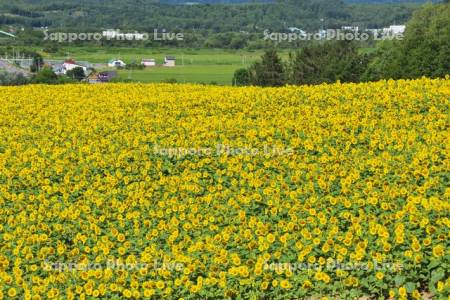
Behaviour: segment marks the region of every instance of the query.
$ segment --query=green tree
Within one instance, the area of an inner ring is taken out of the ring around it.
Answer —
[[[449,73],[450,67],[450,23],[447,18],[450,14],[450,3],[428,4],[415,12],[411,20],[407,23],[404,40],[384,41],[378,44],[376,54],[374,58],[370,63],[364,75],[364,79],[369,80],[409,78],[417,78],[423,76],[432,77],[442,77]]]
[[[370,56],[366,55],[359,55],[358,48],[354,42],[350,41],[329,41],[324,43],[314,43],[306,46],[295,55],[291,64],[290,82],[294,84],[317,84],[325,82],[331,83],[339,80],[343,82],[360,82],[370,60]]]
[[[84,79],[85,77],[86,76],[84,71],[83,68],[79,67],[75,67],[75,68],[66,72],[66,76],[73,79],[80,81]]]
[[[250,83],[255,85],[264,86],[283,86],[286,82],[285,69],[283,63],[281,59],[278,55],[275,49],[271,49],[266,51],[262,57],[260,62],[255,62],[249,70],[250,76]]]
[[[32,82],[35,83],[53,84],[57,83],[57,76],[53,71],[52,69],[48,67],[44,67],[44,68],[40,70],[38,74],[33,78]]]
[[[232,82],[233,86],[246,86],[250,84],[250,74],[248,70],[244,68],[242,68],[235,71],[234,76]]]
[[[327,80],[323,77],[323,69],[325,65],[324,56],[321,50],[325,47],[317,44],[313,44],[305,47],[300,51],[296,53],[295,57],[293,58],[291,74],[290,78],[290,82],[294,84],[318,84]]]
[[[404,67],[405,63],[402,51],[402,46],[401,41],[393,40],[387,40],[381,42],[377,45],[377,49],[372,60],[368,64],[367,68],[364,73],[362,77],[363,81],[375,81],[383,79],[398,79],[404,77]]]
[[[402,52],[403,58],[407,63],[405,66],[406,77],[415,78],[423,76],[434,77],[441,77],[447,75],[450,69],[450,24],[449,20],[450,12],[450,3],[442,4],[429,4],[414,13],[412,18],[407,24]]]
[[[32,62],[30,67],[30,71],[34,73],[39,72],[42,68],[44,64],[44,60],[41,54],[34,52],[32,54]]]

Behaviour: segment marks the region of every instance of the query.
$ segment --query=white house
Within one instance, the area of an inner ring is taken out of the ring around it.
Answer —
[[[149,67],[156,66],[156,62],[155,59],[142,59],[141,64],[146,67]]]
[[[60,71],[61,73],[66,74],[68,70],[69,71],[72,70],[78,67],[83,69],[84,73],[87,74],[88,68],[84,66],[77,64],[74,60],[70,59],[66,60],[65,60]]]
[[[108,67],[125,67],[126,65],[122,60],[118,60],[114,59],[108,62]]]
[[[166,56],[164,60],[164,64],[163,65],[167,67],[175,67],[176,63],[176,58],[173,56]]]
[[[292,33],[296,33],[300,36],[307,36],[307,32],[299,28],[295,27],[290,27],[289,26],[288,31]]]
[[[392,25],[387,28],[383,28],[383,33],[396,35],[399,34],[403,34],[405,32],[406,26],[404,25]]]
[[[352,26],[346,25],[348,26],[341,26],[341,30],[352,32],[357,32],[359,31],[359,27],[357,26]]]
[[[305,32],[301,29],[296,27],[288,27],[288,30],[291,32]]]

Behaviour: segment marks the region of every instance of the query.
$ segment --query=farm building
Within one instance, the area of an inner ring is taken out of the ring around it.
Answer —
[[[114,59],[108,62],[108,67],[125,67],[126,65],[122,60],[118,60]]]
[[[61,69],[59,70],[62,74],[66,74],[68,70],[69,71],[70,71],[76,68],[82,68],[84,72],[84,74],[87,74],[88,70],[88,68],[77,63],[75,60],[71,59],[66,59],[62,65]]]
[[[164,60],[164,66],[169,67],[175,67],[176,59],[174,56],[166,56]]]
[[[345,26],[341,26],[341,30],[347,31],[350,32],[357,32],[359,31],[359,27],[358,26],[354,26],[349,25]]]
[[[65,71],[63,67],[63,64],[52,64],[51,66],[54,73],[59,76],[65,74]]]
[[[118,76],[117,71],[103,71],[98,74],[98,78],[103,82],[108,82]]]
[[[91,83],[103,83],[108,82],[118,76],[117,71],[101,71],[103,72],[96,73],[92,73],[87,79],[88,82]]]
[[[406,26],[404,25],[391,25],[387,28],[383,28],[383,33],[392,34],[396,35],[397,34],[403,34],[405,32]]]
[[[156,66],[156,62],[155,59],[142,59],[141,64],[146,67]]]

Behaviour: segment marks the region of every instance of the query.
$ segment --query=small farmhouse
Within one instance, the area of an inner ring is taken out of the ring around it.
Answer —
[[[118,60],[114,59],[108,62],[108,67],[125,67],[126,65],[122,60]]]
[[[351,32],[358,32],[359,30],[359,26],[354,26],[349,25],[345,26],[341,26],[341,30]]]
[[[141,64],[146,67],[149,67],[156,66],[156,62],[155,59],[142,59]]]
[[[108,82],[118,76],[117,71],[101,71],[103,72],[96,73],[92,73],[87,79],[88,82],[91,83],[103,83]]]
[[[383,33],[388,33],[396,35],[399,34],[403,34],[405,32],[406,26],[404,25],[391,25],[387,28],[383,28]]]
[[[59,76],[65,74],[65,71],[63,67],[63,64],[52,64],[51,66],[54,73]]]
[[[65,74],[69,71],[74,69],[77,68],[82,68],[85,74],[89,73],[88,72],[88,68],[84,66],[79,64],[72,59],[66,59],[62,65],[57,64],[52,67],[55,73],[60,75]]]
[[[170,67],[175,67],[176,59],[174,56],[166,56],[164,62],[163,66]]]

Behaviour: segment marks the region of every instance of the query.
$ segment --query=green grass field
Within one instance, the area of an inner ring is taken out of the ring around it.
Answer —
[[[160,48],[156,49],[148,48],[118,48],[69,47],[61,49],[55,54],[45,56],[50,59],[64,59],[69,57],[79,61],[87,61],[97,64],[105,64],[112,59],[121,59],[126,63],[139,62],[144,58],[152,58],[156,60],[157,67],[152,67],[141,70],[119,70],[119,79],[128,79],[140,82],[159,82],[170,79],[175,79],[179,82],[209,83],[213,82],[223,85],[230,85],[235,70],[243,67],[247,67],[255,61],[259,59],[263,51],[226,50],[220,49],[172,49]],[[177,57],[176,67],[169,68],[161,66],[166,55],[171,55]],[[282,53],[283,56],[288,53]]]
[[[250,62],[260,57],[263,51],[228,50],[220,49],[206,49],[154,48],[128,48],[94,47],[66,47],[59,50],[57,54],[45,55],[54,59],[63,59],[69,57],[79,60],[86,60],[95,63],[106,63],[111,59],[121,59],[128,63],[135,61],[139,62],[143,58],[155,58],[160,65],[163,61],[165,56],[170,55],[177,56],[178,64],[213,65],[232,65],[230,64],[241,65]]]
[[[119,79],[130,79],[134,81],[145,82],[159,82],[171,79],[175,79],[179,82],[209,83],[213,82],[224,85],[230,85],[234,72],[238,67],[234,65],[180,65],[182,66],[170,67],[172,68],[159,66],[147,68],[143,70],[119,70]]]

